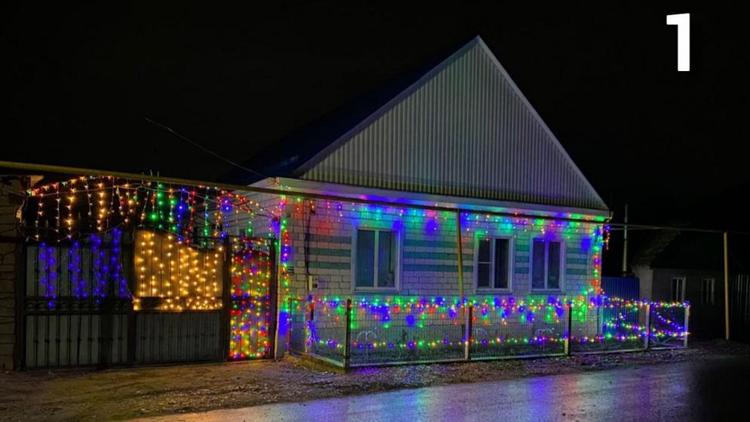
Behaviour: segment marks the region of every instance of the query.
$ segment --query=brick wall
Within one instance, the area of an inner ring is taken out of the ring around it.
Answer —
[[[398,234],[400,247],[398,295],[451,296],[459,294],[455,213],[439,213],[421,210],[377,207],[357,204],[341,204],[317,200],[314,214],[310,218],[307,228],[307,207],[299,206],[291,208],[288,226],[292,245],[290,264],[293,274],[292,291],[304,295],[306,288],[305,261],[310,272],[318,281],[318,295],[346,295],[354,293],[352,259],[354,237],[358,228],[395,230]],[[578,294],[590,286],[595,277],[593,269],[593,233],[601,225],[522,219],[514,219],[472,214],[462,220],[462,234],[464,290],[467,295],[488,293],[475,289],[474,264],[477,239],[487,235],[511,238],[512,294],[520,296],[536,293]],[[532,291],[530,280],[530,245],[533,239],[541,237],[562,241],[564,250],[562,290],[545,292]],[[310,234],[306,260],[304,240],[306,232]]]
[[[318,286],[310,292],[314,295],[345,298],[352,295],[371,296],[378,293],[355,290],[353,280],[353,257],[355,237],[358,228],[393,230],[397,233],[399,246],[399,288],[381,293],[385,295],[420,296],[459,296],[456,215],[452,213],[317,200],[312,213],[308,202],[289,197],[285,210],[280,212],[278,196],[254,194],[253,199],[286,219],[291,246],[288,262],[290,284],[289,295],[301,299],[307,295],[307,271],[315,280]],[[464,290],[466,295],[512,295],[522,298],[530,294],[577,295],[591,286],[597,276],[594,271],[594,252],[595,232],[601,229],[601,224],[499,217],[471,214],[462,218],[462,235]],[[511,290],[505,292],[477,291],[474,277],[476,240],[488,236],[510,238]],[[532,240],[539,238],[553,239],[563,242],[563,266],[562,289],[554,291],[531,290],[530,252]],[[514,319],[501,326],[477,327],[488,330],[487,335],[498,335],[498,329],[520,336],[530,336],[549,325],[541,318],[533,323],[522,324]],[[322,338],[342,337],[341,324],[320,319],[316,325]],[[253,224],[258,235],[268,231],[268,219],[260,218]],[[587,327],[576,330],[591,334],[597,327]],[[242,227],[248,222],[239,221]]]
[[[20,203],[20,198],[18,194],[22,189],[22,182],[19,178],[6,176],[0,179],[0,369],[10,369],[14,367],[14,350],[16,341],[16,322],[15,318],[16,306],[16,293],[15,288],[18,275],[18,269],[21,244],[18,239],[16,212]]]

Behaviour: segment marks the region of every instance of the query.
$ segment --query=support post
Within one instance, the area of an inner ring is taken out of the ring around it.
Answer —
[[[628,274],[627,267],[628,245],[628,204],[625,204],[624,211],[624,219],[623,242],[623,247],[622,266],[621,270],[624,277]]]
[[[724,280],[724,302],[725,336],[725,340],[729,341],[730,337],[730,331],[729,296],[729,268],[728,245],[728,232],[725,231],[723,234],[723,258]]]
[[[646,329],[646,334],[644,340],[644,349],[649,349],[650,345],[651,327],[651,307],[650,303],[646,303],[646,319],[645,323]]]
[[[684,332],[683,345],[686,349],[688,346],[688,341],[689,325],[690,305],[687,305],[685,309],[684,326]]]
[[[567,325],[566,334],[564,341],[564,351],[565,355],[570,356],[571,352],[570,342],[572,335],[572,302],[568,300],[567,307],[567,322],[566,320]]]
[[[346,316],[345,320],[346,324],[345,333],[344,363],[344,369],[347,370],[350,368],[351,352],[351,323],[352,301],[350,297],[346,302]]]
[[[277,243],[275,239],[269,239],[269,260],[272,264],[271,279],[269,282],[269,286],[270,318],[269,336],[270,343],[269,347],[270,353],[270,358],[275,359],[278,357],[278,352],[277,348],[279,332],[278,331],[279,314],[278,310],[279,306],[278,287],[280,265],[277,261],[277,253],[276,251]]]
[[[27,265],[28,245],[19,240],[16,246],[16,265],[17,263],[16,272],[17,274],[15,288],[15,334],[14,357],[14,369],[25,369],[26,361],[26,296]]]
[[[471,360],[471,347],[473,327],[473,304],[468,305],[468,309],[465,313],[466,317],[465,324],[465,330],[466,330],[464,338],[465,338],[464,351],[464,358],[467,362]]]
[[[224,256],[224,262],[222,274],[222,306],[220,314],[220,325],[219,337],[220,345],[219,349],[222,353],[222,360],[227,360],[229,356],[230,350],[229,344],[231,335],[230,331],[231,319],[230,321],[231,299],[231,278],[232,274],[231,269],[233,262],[233,252],[229,239],[225,238],[223,242]]]
[[[136,360],[137,326],[137,315],[131,298],[130,304],[127,308],[127,362],[131,365],[135,364]],[[123,250],[128,250],[127,258],[127,267],[132,274],[128,279],[128,285],[133,297],[139,290],[137,277],[138,271],[135,257],[137,245],[137,232],[134,227],[130,232],[129,242],[127,248],[124,247]]]

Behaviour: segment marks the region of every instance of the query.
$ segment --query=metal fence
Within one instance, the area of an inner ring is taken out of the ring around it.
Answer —
[[[290,301],[289,350],[345,368],[362,366],[500,359],[643,350],[650,348],[669,348],[686,347],[689,305],[681,303],[666,304],[598,297],[582,300],[571,300],[552,296],[531,298],[521,302],[509,297],[486,297],[463,300],[456,299],[407,297],[381,298],[352,297],[348,298],[309,298],[308,302]]]

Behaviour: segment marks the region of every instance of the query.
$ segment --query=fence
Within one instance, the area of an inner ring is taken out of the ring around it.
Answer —
[[[652,303],[603,297],[572,300],[552,296],[548,297],[530,297],[523,301],[508,297],[484,297],[465,300],[440,298],[392,297],[311,298],[306,302],[290,302],[290,351],[319,359],[343,368],[362,366],[428,362],[443,362],[549,356],[563,356],[567,354],[617,352],[662,348],[686,347],[689,305],[681,303]]]

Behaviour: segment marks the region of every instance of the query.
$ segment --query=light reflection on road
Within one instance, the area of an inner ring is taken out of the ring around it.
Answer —
[[[736,416],[748,416],[744,412],[748,399],[743,397],[750,388],[750,360],[734,359],[699,363],[683,363],[662,365],[491,382],[433,387],[296,403],[286,403],[165,417],[154,420],[211,421],[215,420],[278,421],[323,421],[356,420],[411,421],[467,420],[488,421],[500,420],[519,421],[590,420],[691,420],[724,419]]]

